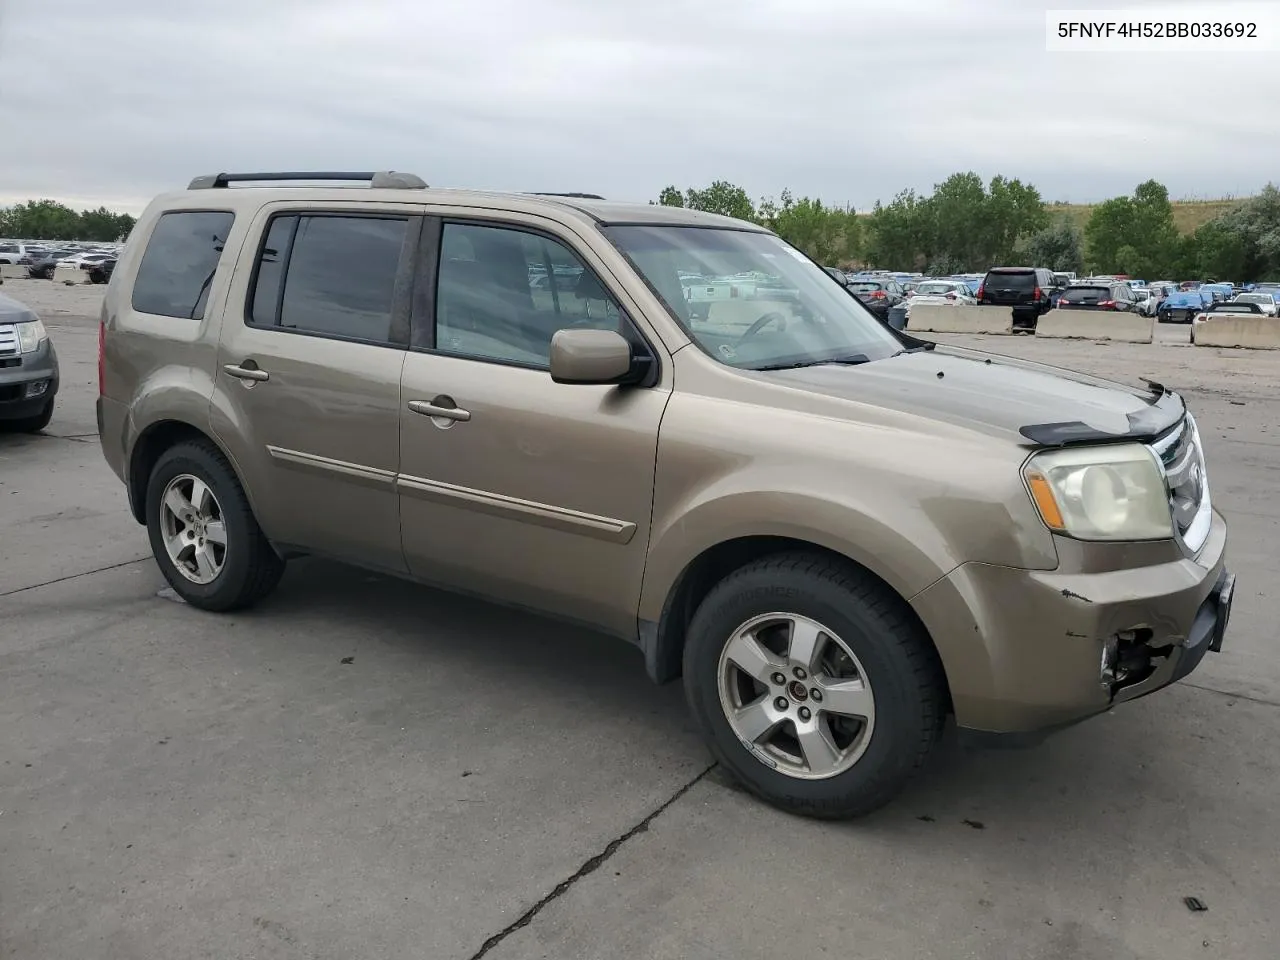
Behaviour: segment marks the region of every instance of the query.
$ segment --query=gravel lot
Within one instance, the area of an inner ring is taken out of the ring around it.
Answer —
[[[1148,376],[1186,393],[1207,440],[1216,502],[1233,524],[1229,558],[1240,588],[1226,647],[1183,684],[1062,733],[1034,751],[967,752],[949,739],[924,777],[893,807],[855,824],[823,824],[788,818],[744,796],[710,768],[675,687],[650,686],[637,651],[584,632],[320,561],[293,564],[279,592],[256,612],[219,618],[167,600],[146,543],[97,447],[93,409],[99,288],[8,280],[2,290],[42,311],[64,364],[58,411],[46,437],[0,436],[0,958],[39,960],[106,958],[697,958],[746,957],[1275,958],[1280,952],[1274,905],[1280,902],[1280,662],[1275,651],[1280,605],[1280,354],[1187,347],[1185,327],[1164,331],[1152,346],[974,336],[964,343],[1131,381]],[[1209,907],[1194,913],[1183,902],[1193,895]]]

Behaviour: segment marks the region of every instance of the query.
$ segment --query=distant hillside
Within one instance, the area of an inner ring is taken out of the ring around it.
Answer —
[[[1182,234],[1191,234],[1202,225],[1218,216],[1247,198],[1203,200],[1176,200],[1171,202],[1175,224]],[[1078,228],[1082,230],[1090,217],[1094,204],[1049,203],[1047,207],[1051,215],[1066,212]]]

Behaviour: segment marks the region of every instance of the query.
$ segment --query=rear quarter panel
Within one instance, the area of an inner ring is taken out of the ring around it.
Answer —
[[[122,406],[128,411],[123,430],[101,438],[108,461],[127,467],[139,437],[151,427],[165,421],[181,421],[209,434],[208,411],[216,365],[218,339],[230,281],[251,220],[243,198],[230,198],[225,190],[208,197],[192,198],[185,194],[159,198],[146,209],[134,230],[110,282],[103,307],[103,396],[107,404]],[[139,312],[132,308],[132,295],[139,266],[154,227],[163,213],[184,211],[228,211],[235,214],[201,319],[176,318]],[[105,451],[107,444],[116,444],[118,449]]]

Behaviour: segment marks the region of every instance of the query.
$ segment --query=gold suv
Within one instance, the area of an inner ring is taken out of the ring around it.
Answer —
[[[1022,361],[924,342],[885,327],[817,264],[767,230],[718,215],[583,196],[434,190],[407,173],[207,175],[149,205],[117,266],[102,311],[98,416],[102,447],[170,585],[191,605],[216,612],[246,607],[269,594],[292,556],[316,554],[583,623],[637,645],[655,682],[682,677],[690,707],[717,759],[759,797],[798,814],[853,817],[887,802],[924,760],[949,715],[970,736],[1025,740],[1177,681],[1222,643],[1235,583],[1225,567],[1226,523],[1212,507],[1197,426],[1178,395],[1156,384],[1134,388]],[[368,187],[302,185],[301,181],[365,181]]]

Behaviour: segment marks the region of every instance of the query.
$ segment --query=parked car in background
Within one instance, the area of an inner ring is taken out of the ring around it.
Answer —
[[[1051,308],[1052,302],[1050,294],[1054,286],[1053,273],[1046,268],[1012,267],[997,267],[988,271],[977,291],[976,297],[979,304],[987,305],[1010,306],[1013,311],[1013,322],[1016,327],[1033,328],[1037,319]]]
[[[887,323],[890,309],[904,299],[903,291],[897,281],[888,278],[878,279],[852,278],[846,288],[872,313],[882,322]]]
[[[60,378],[57,354],[45,328],[38,316],[24,303],[0,294],[0,429],[32,433],[42,431],[52,419]]]
[[[33,279],[40,279],[47,280],[52,279],[54,270],[60,262],[74,255],[75,251],[61,250],[54,250],[45,253],[31,262],[28,267],[28,276]]]
[[[43,248],[23,243],[21,242],[0,242],[0,264],[13,265],[30,263],[37,256],[43,252]]]
[[[945,305],[977,305],[977,299],[963,281],[951,280],[926,280],[919,283],[907,303],[908,310],[922,304]]]
[[[109,283],[118,259],[113,256],[105,260],[89,265],[86,268],[91,284],[104,284]]]
[[[1190,342],[1194,344],[1196,340],[1196,328],[1208,320],[1217,317],[1236,315],[1253,316],[1265,316],[1260,304],[1245,302],[1241,303],[1224,301],[1218,301],[1207,306],[1193,317],[1190,335]]]
[[[1240,293],[1229,302],[1236,303],[1256,303],[1267,316],[1277,317],[1278,307],[1275,295],[1269,292],[1255,292]]]
[[[1198,289],[1202,291],[1208,291],[1216,302],[1225,302],[1230,300],[1235,296],[1235,291],[1232,285],[1227,283],[1204,283]]]
[[[1134,299],[1134,312],[1144,316],[1151,317],[1155,315],[1156,299],[1147,288],[1131,288]]]
[[[1173,322],[1190,323],[1195,316],[1213,303],[1212,294],[1195,290],[1180,290],[1169,294],[1161,302],[1157,310],[1157,318],[1159,322]]]
[[[1112,281],[1080,281],[1067,287],[1058,301],[1058,309],[1074,310],[1135,311],[1138,305],[1134,293],[1127,283]]]

